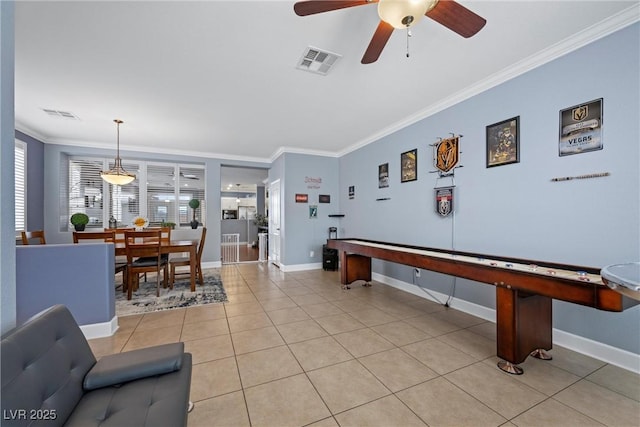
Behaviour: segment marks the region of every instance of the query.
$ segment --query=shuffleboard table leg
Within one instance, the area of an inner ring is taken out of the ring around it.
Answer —
[[[349,285],[355,281],[362,280],[366,282],[364,286],[371,286],[371,258],[366,256],[355,254],[351,254],[341,251],[340,254],[340,259],[341,279],[342,289],[350,289]]]
[[[503,360],[498,363],[498,367],[504,371],[513,374],[521,374],[523,370],[515,365],[521,363],[530,355],[545,360],[549,356],[542,350],[549,350],[552,346],[552,298],[527,293],[502,284],[496,286],[497,308],[497,356]]]

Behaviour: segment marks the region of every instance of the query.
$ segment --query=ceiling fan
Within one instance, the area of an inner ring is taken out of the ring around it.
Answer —
[[[474,35],[484,27],[486,20],[468,9],[452,0],[307,0],[294,3],[294,11],[299,16],[304,16],[374,3],[378,3],[378,11],[380,22],[360,63],[367,64],[372,63],[377,60],[395,28],[402,29],[407,29],[416,23],[425,15],[462,36],[468,38]]]

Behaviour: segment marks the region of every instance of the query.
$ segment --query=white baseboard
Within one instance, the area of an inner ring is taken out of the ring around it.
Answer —
[[[554,328],[553,331],[553,342],[561,346],[630,371],[640,374],[640,355],[579,336]]]
[[[202,262],[202,268],[203,270],[209,268],[219,268],[222,266],[222,262],[220,261],[210,261],[208,262]]]
[[[569,349],[630,371],[640,374],[640,355],[583,337],[554,328],[552,332],[553,336],[553,343]],[[418,286],[376,273],[372,273],[372,278],[379,282],[441,304],[448,299],[448,295],[429,290],[425,291]],[[495,323],[496,319],[496,310],[455,298],[450,303],[450,307]]]
[[[81,325],[80,327],[86,339],[92,339],[106,337],[113,335],[117,330],[119,326],[118,323],[118,317],[114,316],[109,322],[105,322],[85,325]]]
[[[376,273],[372,273],[372,279],[404,291],[424,298],[437,303],[442,303],[448,299],[448,295],[443,294],[435,291],[425,289],[418,286]],[[453,299],[449,305],[450,307],[495,323],[496,319],[495,310],[483,306],[459,299]]]
[[[280,264],[280,270],[284,272],[288,272],[305,271],[310,270],[321,269],[322,267],[322,263],[311,263],[307,264],[303,264],[289,265]]]

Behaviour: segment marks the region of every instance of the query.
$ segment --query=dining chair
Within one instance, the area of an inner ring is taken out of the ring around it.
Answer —
[[[93,241],[114,242],[115,237],[115,232],[111,230],[104,230],[106,231],[88,232],[83,232],[73,231],[73,242],[77,244],[84,240],[87,241]]]
[[[191,261],[189,256],[183,256],[181,257],[171,258],[169,262],[170,273],[169,286],[172,290],[176,276],[190,275],[190,272],[176,272],[176,267],[185,266],[189,266]],[[201,263],[202,256],[207,230],[205,226],[203,228],[196,255],[196,273],[198,280],[201,285],[204,285]]]
[[[161,238],[160,239],[162,244],[167,244],[170,242],[171,238],[171,230],[173,230],[169,227],[151,227],[146,230],[160,230],[161,234]],[[161,255],[164,261],[168,261],[169,257],[169,253],[166,253]],[[144,281],[147,282],[147,274],[145,273],[143,277],[144,277]],[[166,283],[165,286],[166,288]]]
[[[126,227],[122,228],[104,228],[104,231],[114,231],[114,241],[113,239],[115,245],[125,245],[125,232],[135,230],[135,228],[131,227]],[[127,259],[126,255],[124,256],[116,256],[115,259],[116,265],[121,264],[126,267],[127,263]],[[123,292],[127,291],[126,281],[123,277]]]
[[[161,235],[161,242],[165,244],[168,244],[171,240],[171,233],[172,229],[169,227],[160,227]],[[169,256],[169,254],[163,254],[162,256],[168,260]]]
[[[30,245],[32,239],[38,239],[39,244],[46,244],[45,235],[44,230],[36,230],[32,231],[23,231],[21,232],[22,244],[25,245]]]
[[[78,244],[83,241],[88,242],[94,241],[92,242],[100,241],[114,243],[115,245],[115,230],[111,229],[105,229],[105,231],[87,232],[81,232],[73,231],[73,240],[74,244]],[[115,274],[122,273],[122,289],[124,293],[127,289],[127,275],[126,270],[127,264],[126,259],[122,260],[115,258]]]
[[[125,231],[125,243],[127,258],[127,273],[128,277],[127,282],[127,300],[131,299],[134,288],[136,289],[139,282],[139,274],[154,272],[156,273],[156,295],[159,296],[160,288],[160,271],[163,270],[164,274],[163,283],[168,283],[168,262],[162,257],[161,250],[161,230],[151,230],[137,231],[133,230],[131,231]]]

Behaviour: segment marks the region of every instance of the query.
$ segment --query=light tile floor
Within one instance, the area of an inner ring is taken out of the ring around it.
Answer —
[[[372,287],[352,286],[351,290],[340,289],[338,272],[315,271],[284,273],[271,265],[254,263],[225,266],[219,270],[230,302],[119,318],[120,328],[113,337],[91,340],[90,344],[97,356],[169,342],[183,341],[194,360],[191,394],[195,407],[188,417],[189,426],[484,426],[640,426],[640,376],[559,346],[552,350],[553,360],[546,362],[529,357],[522,365],[526,374],[519,376],[507,375],[497,368],[494,324],[375,282]]]

